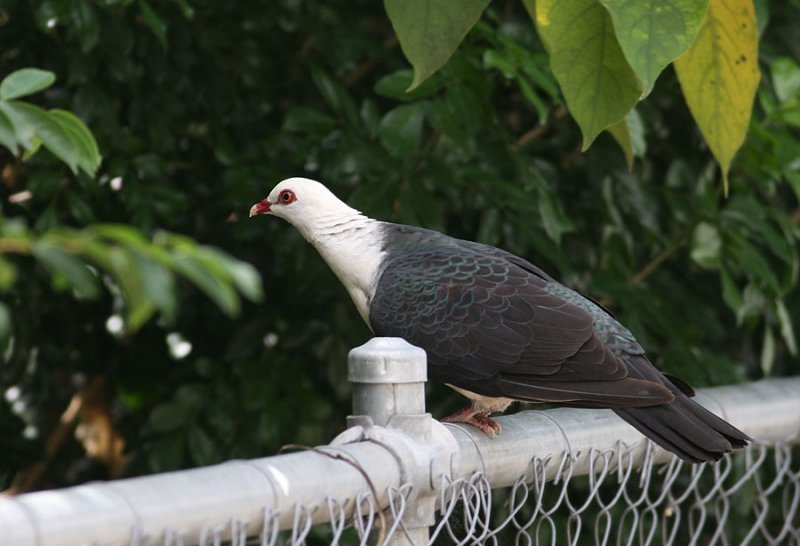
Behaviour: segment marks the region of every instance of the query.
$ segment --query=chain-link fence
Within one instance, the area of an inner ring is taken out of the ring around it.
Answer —
[[[0,499],[0,546],[130,545],[134,546],[320,544],[549,544],[800,545],[800,377],[703,390],[700,401],[758,440],[753,446],[713,464],[688,465],[653,445],[609,411],[561,409],[523,412],[500,419],[505,432],[493,440],[467,426],[440,424],[424,412],[425,353],[397,339],[375,339],[351,353],[349,368],[354,387],[354,413],[349,428],[328,446],[249,461],[233,461],[216,466]]]

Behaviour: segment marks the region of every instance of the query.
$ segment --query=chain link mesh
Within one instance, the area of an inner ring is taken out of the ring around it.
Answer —
[[[581,452],[564,453],[559,459],[533,457],[526,473],[509,488],[493,489],[483,473],[441,483],[436,524],[430,530],[429,544],[444,545],[610,545],[623,546],[644,545],[765,545],[800,546],[800,446],[795,442],[770,445],[757,444],[715,464],[691,465],[674,458],[662,465],[653,464],[653,446],[649,447],[643,464],[635,469],[631,450],[619,445],[613,450],[588,452],[589,474],[577,475],[574,471]],[[260,546],[317,544],[366,545],[378,542],[387,544],[407,532],[403,520],[413,504],[413,491],[410,486],[388,489],[389,506],[383,514],[376,513],[374,495],[368,491],[345,503],[328,498],[315,505],[295,505],[291,530],[279,531],[277,513],[266,509],[259,530],[243,520],[232,518],[227,526],[202,529],[199,546]],[[134,529],[131,546],[160,543],[166,546],[184,546],[186,537],[178,530],[166,530],[162,538],[144,536]],[[314,526],[312,520],[319,510],[325,511],[329,523]]]

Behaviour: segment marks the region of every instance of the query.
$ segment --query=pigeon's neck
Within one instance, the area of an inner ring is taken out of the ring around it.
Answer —
[[[382,222],[367,217],[348,206],[347,210],[340,210],[335,214],[317,216],[312,229],[303,235],[312,243],[348,291],[356,307],[367,325],[371,326],[369,320],[369,303],[373,295],[383,257],[382,244]]]

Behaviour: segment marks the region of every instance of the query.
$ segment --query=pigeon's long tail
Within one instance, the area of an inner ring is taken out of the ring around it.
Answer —
[[[751,438],[691,399],[668,378],[661,374],[651,366],[643,367],[629,361],[629,375],[658,381],[669,387],[675,395],[675,400],[669,403],[645,407],[614,409],[619,416],[657,444],[686,460],[694,463],[718,460],[733,449],[746,447]],[[675,381],[691,394],[690,388],[681,382]]]

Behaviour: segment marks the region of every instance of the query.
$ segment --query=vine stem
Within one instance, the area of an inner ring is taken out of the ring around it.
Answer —
[[[684,231],[672,245],[664,250],[643,267],[639,272],[629,279],[628,284],[631,286],[636,286],[642,282],[654,272],[677,251],[686,245],[689,241],[690,235],[698,222],[695,222]]]

